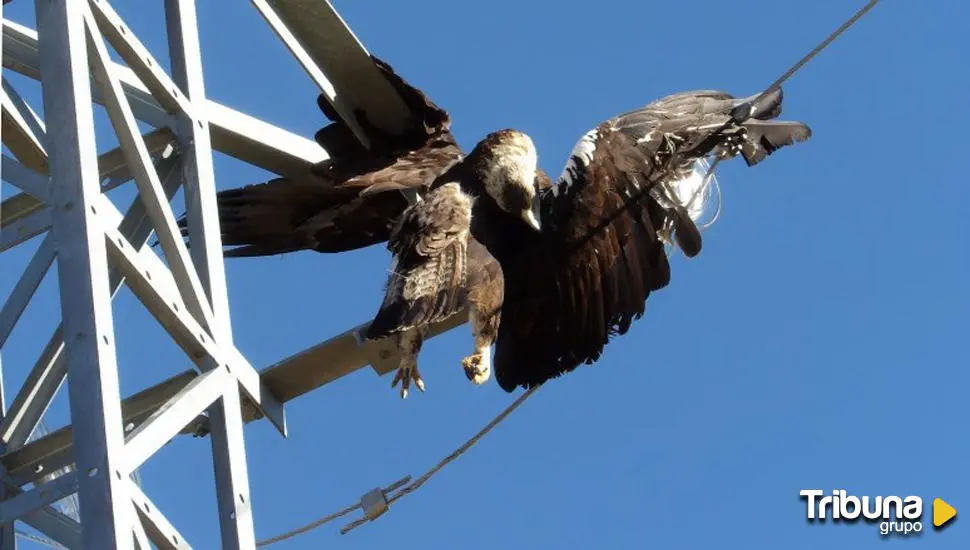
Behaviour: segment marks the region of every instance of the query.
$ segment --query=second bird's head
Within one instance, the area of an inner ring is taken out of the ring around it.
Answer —
[[[491,133],[476,145],[469,158],[473,163],[486,193],[491,197],[502,210],[520,218],[528,225],[538,232],[541,227],[538,212],[537,183],[540,179],[537,174],[537,153],[532,139],[527,135],[519,131],[507,129]]]

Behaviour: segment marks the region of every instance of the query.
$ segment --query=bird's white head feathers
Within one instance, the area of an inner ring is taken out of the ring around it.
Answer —
[[[524,133],[513,130],[502,130],[488,135],[479,145],[482,155],[488,159],[483,176],[485,190],[503,210],[519,217],[536,230],[541,227],[533,208],[536,194],[537,152],[532,139]]]

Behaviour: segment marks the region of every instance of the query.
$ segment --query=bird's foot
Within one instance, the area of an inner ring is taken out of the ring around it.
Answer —
[[[743,127],[738,127],[737,130],[725,136],[724,142],[721,147],[721,153],[724,158],[732,158],[742,153],[742,147],[748,136],[747,130]]]
[[[411,381],[413,380],[416,386],[421,392],[425,392],[425,384],[416,365],[412,366],[405,366],[399,367],[392,382],[392,388],[396,387],[399,381],[401,385],[400,395],[403,400],[408,396]]]
[[[482,354],[478,353],[463,358],[462,365],[468,379],[477,385],[485,384],[490,377],[490,369]]]

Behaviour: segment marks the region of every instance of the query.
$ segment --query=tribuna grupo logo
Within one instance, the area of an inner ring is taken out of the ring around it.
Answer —
[[[801,490],[799,494],[805,500],[808,520],[813,522],[818,520],[849,521],[863,520],[872,523],[878,522],[880,534],[886,536],[892,534],[905,535],[922,532],[923,499],[918,496],[899,497],[895,496],[866,496],[858,497],[850,495],[844,490],[833,490],[831,495],[826,495],[822,489]]]

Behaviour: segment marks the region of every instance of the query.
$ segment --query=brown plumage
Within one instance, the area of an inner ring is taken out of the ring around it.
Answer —
[[[394,382],[403,381],[403,396],[411,379],[423,388],[416,361],[428,326],[468,306],[476,351],[462,362],[467,376],[479,384],[490,378],[490,344],[495,343],[494,369],[501,388],[531,387],[598,359],[611,336],[624,333],[644,313],[647,296],[669,283],[670,271],[664,244],[673,242],[690,257],[700,252],[702,244],[693,207],[680,182],[709,153],[725,156],[741,155],[751,167],[780,148],[811,137],[807,125],[769,120],[781,115],[781,90],[762,99],[741,124],[731,122],[730,113],[744,102],[720,91],[687,92],[669,96],[638,110],[610,119],[579,141],[555,187],[535,164],[535,151],[526,135],[511,131],[492,133],[465,159],[451,132],[449,115],[375,57],[374,61],[415,114],[402,136],[381,133],[357,113],[373,147],[365,151],[321,95],[319,107],[333,122],[314,136],[332,158],[304,174],[218,193],[220,223],[227,256],[262,256],[301,250],[338,253],[386,241],[396,260],[381,307],[364,335],[368,338],[396,337],[404,358]],[[535,205],[542,210],[541,233],[521,221],[525,187],[544,189]],[[528,147],[504,147],[527,140]]]
[[[438,179],[420,201],[410,207],[402,214],[388,241],[393,261],[382,304],[374,318],[362,335],[366,340],[395,336],[402,355],[392,386],[402,381],[401,396],[406,397],[412,380],[422,392],[425,385],[417,366],[417,359],[429,327],[467,307],[476,350],[462,362],[467,377],[478,385],[488,381],[491,370],[490,349],[497,335],[504,296],[502,269],[483,244],[491,239],[488,231],[497,224],[510,223],[524,228],[531,222],[538,229],[534,209],[536,189],[548,187],[548,176],[537,177],[535,149],[530,138],[516,132],[501,131],[486,137],[467,157]]]
[[[496,343],[494,366],[498,383],[505,391],[534,386],[598,359],[612,336],[624,334],[644,312],[649,294],[668,285],[671,275],[662,230],[672,225],[678,242],[686,243],[692,254],[700,251],[700,238],[680,187],[700,157],[712,153],[725,158],[739,154],[752,166],[782,146],[810,138],[810,129],[802,123],[765,121],[781,114],[781,90],[759,101],[750,118],[739,124],[730,121],[731,110],[752,98],[738,100],[725,93],[713,91],[687,92],[663,98],[644,108],[607,120],[579,141],[556,187],[540,195],[543,232],[537,233],[508,224],[502,236],[486,244],[502,266],[505,287],[502,321]]]
[[[222,238],[226,257],[266,256],[302,250],[330,253],[358,249],[388,240],[394,222],[409,204],[411,191],[422,191],[463,156],[450,130],[450,116],[418,90],[399,77],[387,63],[373,57],[377,67],[399,93],[413,114],[407,129],[400,135],[388,135],[371,125],[361,112],[356,117],[373,145],[369,151],[359,143],[322,95],[318,99],[319,108],[334,122],[316,133],[315,138],[331,157],[303,174],[218,192],[217,198]],[[179,220],[183,234],[187,234],[185,218]]]
[[[373,61],[415,115],[403,135],[385,135],[358,113],[358,121],[373,145],[369,151],[361,145],[322,94],[317,105],[334,122],[316,133],[315,138],[331,158],[303,174],[218,192],[217,197],[221,231],[226,257],[266,256],[304,250],[331,253],[348,251],[387,241],[397,264],[392,272],[404,278],[389,278],[384,304],[363,337],[396,337],[404,359],[401,365],[414,364],[414,372],[404,381],[420,380],[415,364],[428,326],[468,306],[476,351],[462,363],[467,377],[478,384],[486,382],[490,374],[487,353],[497,334],[504,288],[500,266],[481,243],[458,232],[435,241],[439,237],[412,233],[439,216],[467,216],[467,206],[442,200],[460,198],[443,185],[439,201],[428,196],[405,216],[404,211],[436,182],[460,181],[459,161],[465,156],[450,131],[451,117],[416,88],[407,83],[386,63],[374,57]],[[447,286],[439,290],[408,284],[407,280],[435,280]],[[536,183],[540,189],[549,187],[549,177],[544,175]],[[183,234],[187,234],[185,218],[179,221]]]

